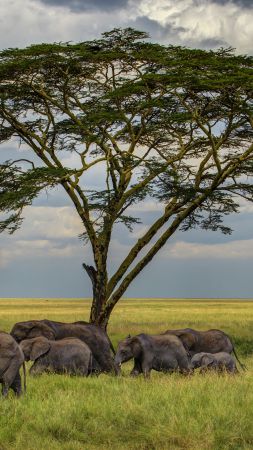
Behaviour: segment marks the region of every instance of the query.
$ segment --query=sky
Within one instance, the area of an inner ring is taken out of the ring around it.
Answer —
[[[208,49],[232,46],[239,53],[252,53],[253,32],[252,21],[253,17],[252,0],[53,0],[0,0],[0,48],[21,47],[40,42],[81,41],[100,37],[100,33],[118,27],[130,27],[149,32],[152,41],[161,43]],[[13,235],[0,234],[0,297],[89,297],[91,293],[90,281],[81,266],[82,262],[91,263],[91,255],[88,247],[84,247],[78,237],[82,229],[79,219],[61,188],[42,194],[25,212],[25,220],[21,229]],[[253,264],[253,205],[242,200],[240,212],[226,217],[224,223],[234,230],[230,236],[216,232],[197,230],[186,232],[177,232],[128,289],[125,296],[131,297],[238,298],[253,298],[252,268]],[[143,220],[143,225],[138,225],[132,234],[128,235],[123,227],[118,226],[114,235],[109,258],[112,269],[116,267],[141,233],[144,226],[152,222],[161,207],[152,201],[147,201],[137,213]],[[26,149],[20,150],[17,141],[0,146],[0,162],[13,158],[22,151],[25,157]]]

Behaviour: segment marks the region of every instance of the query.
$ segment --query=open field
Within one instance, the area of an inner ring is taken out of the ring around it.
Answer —
[[[114,345],[129,333],[136,334],[141,332],[158,333],[170,328],[193,327],[198,329],[221,328],[232,337],[239,355],[248,368],[247,372],[234,376],[209,374],[184,377],[177,374],[170,376],[153,372],[148,382],[141,377],[132,380],[128,375],[131,367],[130,363],[125,365],[123,374],[119,379],[109,375],[87,378],[47,375],[32,379],[28,376],[28,393],[18,401],[11,394],[7,400],[0,400],[0,450],[18,449],[35,450],[87,450],[92,449],[124,450],[206,449],[210,450],[243,449],[251,450],[253,446],[253,300],[220,300],[130,299],[121,301],[113,314],[108,331]],[[88,319],[90,301],[78,299],[0,299],[0,329],[8,331],[16,321],[47,318],[65,321]]]

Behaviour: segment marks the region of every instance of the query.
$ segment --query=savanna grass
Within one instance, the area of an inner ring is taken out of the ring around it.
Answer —
[[[194,327],[200,329],[221,328],[233,337],[239,356],[248,368],[247,372],[234,376],[210,374],[185,377],[177,374],[169,375],[152,372],[150,381],[146,381],[141,377],[134,379],[129,377],[131,363],[126,364],[122,376],[118,378],[108,375],[86,378],[44,374],[38,378],[28,377],[28,394],[17,400],[11,393],[7,400],[0,400],[0,450],[7,450],[83,450],[104,449],[121,450],[206,449],[211,450],[242,449],[249,450],[253,448],[253,315],[253,301],[221,300],[132,299],[123,301],[117,307],[112,317],[108,332],[115,346],[119,340],[129,333],[134,334],[142,332],[159,333],[169,328]],[[70,299],[56,300],[34,299],[1,299],[0,304],[0,329],[8,331],[15,322],[32,318],[49,318],[62,321],[87,320],[90,304],[88,300]]]

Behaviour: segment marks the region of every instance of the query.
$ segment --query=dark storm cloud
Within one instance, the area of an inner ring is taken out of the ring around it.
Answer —
[[[152,41],[156,41],[169,43],[173,43],[175,38],[179,32],[186,30],[182,27],[177,27],[171,24],[167,24],[164,26],[155,20],[150,19],[145,16],[139,16],[134,20],[129,22],[129,26],[139,30],[148,32]]]
[[[129,22],[130,26],[136,29],[145,31],[149,33],[153,41],[154,37],[156,39],[161,40],[167,36],[168,32],[168,27],[164,27],[156,21],[148,18],[149,17],[143,16],[139,16],[133,21]]]
[[[211,49],[221,47],[229,47],[229,44],[225,41],[221,39],[209,38],[205,39],[203,39],[199,41],[198,47],[200,48],[207,49]]]
[[[252,8],[253,4],[252,0],[213,0],[214,3],[216,3],[224,5],[231,3],[247,8]]]
[[[53,6],[66,7],[70,10],[77,12],[93,10],[109,11],[112,10],[121,9],[127,6],[129,0],[40,0],[40,2],[46,5]]]
[[[148,18],[144,16],[139,16],[136,20],[129,22],[129,25],[134,28],[143,31],[147,31],[150,36],[152,41],[166,42],[166,44],[178,44],[178,33],[183,32],[188,30],[183,27],[179,26],[175,26],[171,24],[167,24],[163,26],[156,21]],[[209,49],[217,48],[222,46],[227,48],[229,45],[225,40],[217,38],[207,38],[200,40],[199,39],[198,48]],[[181,44],[191,46],[191,42],[184,42]]]

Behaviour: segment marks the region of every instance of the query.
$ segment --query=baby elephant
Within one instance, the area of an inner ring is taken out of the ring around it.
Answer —
[[[225,371],[233,374],[238,372],[235,361],[232,355],[228,353],[224,352],[214,353],[215,354],[202,352],[194,355],[191,360],[191,365],[193,369],[201,367],[201,371],[205,371],[206,369],[210,369],[215,370],[219,372]]]
[[[92,354],[90,348],[82,341],[77,338],[69,337],[71,338],[66,338],[56,341],[52,341],[42,336],[21,341],[20,345],[25,357],[26,362],[27,360],[35,361],[30,370],[30,374],[35,375],[45,372],[52,372],[60,374],[65,373],[86,376],[91,372],[92,364]]]
[[[134,358],[134,367],[131,372],[131,375],[135,376],[143,373],[144,377],[149,377],[152,369],[157,371],[166,372],[171,372],[178,371],[185,374],[191,373],[187,353],[180,339],[176,336],[167,334],[165,335],[149,335],[143,333],[133,337],[128,337],[118,344],[117,352],[115,358],[115,362],[117,373],[120,374],[120,368],[122,363]]]
[[[10,387],[15,393],[18,397],[22,393],[21,380],[19,369],[23,363],[24,374],[24,378],[25,377],[24,356],[22,351],[19,346],[14,339],[10,334],[4,332],[0,332],[0,383],[2,383],[2,394],[4,397],[7,396]],[[24,389],[25,387],[25,378],[24,379]]]

